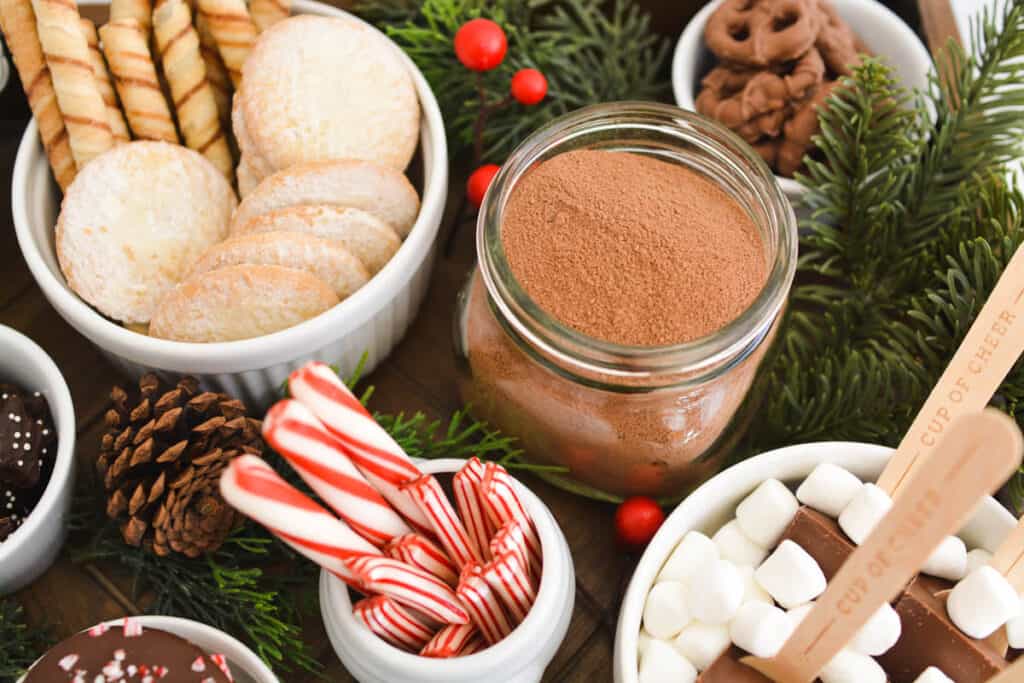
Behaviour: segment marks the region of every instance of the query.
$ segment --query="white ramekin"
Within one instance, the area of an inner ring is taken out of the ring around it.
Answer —
[[[893,450],[889,448],[867,444],[844,442],[825,442],[783,448],[757,456],[725,470],[701,486],[680,504],[661,527],[641,558],[629,585],[620,610],[615,643],[614,680],[618,683],[638,683],[637,648],[644,604],[658,572],[680,539],[690,530],[698,530],[710,535],[733,517],[738,503],[766,479],[774,478],[793,483],[801,481],[820,463],[829,462],[842,466],[865,480],[873,481],[881,472]],[[959,533],[969,546],[994,550],[1016,525],[1016,519],[994,499],[989,497],[982,501],[970,522]]]
[[[270,669],[254,652],[232,636],[210,626],[187,619],[162,616],[139,616],[133,618],[145,628],[159,629],[174,634],[191,642],[209,654],[223,654],[227,658],[235,683],[279,683],[279,680]],[[109,626],[122,626],[123,618],[104,622]]]
[[[171,374],[195,374],[210,389],[225,391],[257,407],[271,402],[289,372],[311,359],[325,360],[350,373],[363,355],[367,354],[367,373],[388,355],[409,328],[426,292],[434,260],[436,240],[448,190],[448,159],[444,127],[438,104],[425,78],[411,60],[395,46],[412,74],[422,110],[420,146],[424,179],[421,211],[408,237],[390,262],[359,291],[329,311],[292,328],[258,338],[228,343],[198,344],[168,341],[137,334],[105,318],[69,289],[57,263],[52,235],[59,208],[59,193],[52,179],[34,121],[30,123],[22,138],[13,170],[12,203],[16,234],[26,262],[47,299],[64,319],[132,376],[150,370]],[[334,16],[350,16],[343,11],[312,0],[294,0],[294,12]],[[106,5],[108,0],[81,0],[80,5]]]
[[[54,467],[50,480],[40,500],[23,525],[0,545],[0,595],[11,593],[33,581],[51,566],[63,544],[74,487],[76,422],[71,395],[63,376],[51,358],[33,341],[11,328],[0,325],[0,380],[15,383],[27,390],[41,392],[48,403],[57,432],[58,445]]]
[[[322,573],[320,583],[321,610],[327,632],[336,653],[349,672],[362,683],[395,683],[409,681],[424,683],[531,683],[539,681],[564,639],[572,616],[575,594],[575,578],[573,562],[567,542],[556,521],[546,505],[531,491],[517,482],[517,489],[534,520],[541,540],[544,564],[537,600],[524,621],[507,637],[496,645],[471,656],[453,659],[429,659],[400,651],[379,639],[354,618],[348,588],[342,582],[326,572]],[[419,462],[421,470],[430,473],[448,473],[457,471],[465,461],[456,458]]]
[[[893,12],[875,0],[829,0],[839,14],[852,28],[874,54],[885,57],[895,70],[898,79],[904,87],[925,90],[928,84],[928,74],[932,66],[932,60],[927,49],[912,29]],[[704,32],[708,19],[724,0],[714,0],[698,12],[686,26],[676,46],[672,67],[673,90],[677,104],[684,109],[696,110],[695,104],[701,79],[715,62],[714,57],[704,44]],[[776,176],[783,190],[791,200],[802,195],[803,189],[794,179]]]

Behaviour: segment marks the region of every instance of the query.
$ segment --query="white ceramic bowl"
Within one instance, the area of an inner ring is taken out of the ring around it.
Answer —
[[[766,479],[776,478],[788,483],[800,482],[820,463],[829,462],[842,466],[866,481],[875,481],[891,455],[892,449],[873,445],[845,442],[827,442],[786,447],[760,455],[727,469],[704,484],[681,503],[663,524],[641,558],[629,585],[620,610],[615,644],[614,679],[617,683],[638,683],[637,647],[644,603],[658,572],[680,539],[690,530],[698,530],[711,535],[732,518],[738,503]],[[1016,520],[994,499],[990,497],[983,500],[970,522],[959,533],[970,548],[980,547],[993,552],[1016,525]]]
[[[167,341],[135,333],[103,317],[69,289],[57,262],[52,238],[59,207],[59,192],[53,182],[34,121],[29,124],[21,141],[13,172],[12,205],[17,238],[31,272],[48,300],[65,320],[107,354],[112,361],[134,376],[150,370],[172,374],[195,374],[208,388],[225,391],[257,407],[271,402],[288,373],[311,358],[336,364],[349,373],[365,352],[368,372],[387,356],[408,329],[425,295],[435,256],[435,244],[448,189],[448,159],[444,127],[437,101],[422,74],[404,53],[400,54],[412,74],[422,110],[420,146],[424,179],[421,211],[410,233],[391,261],[365,286],[332,310],[287,330],[249,340],[225,343],[198,344]],[[343,11],[312,0],[294,0],[294,12],[334,16],[349,16]],[[80,5],[106,5],[108,0],[81,0]]]
[[[904,87],[925,89],[928,83],[927,76],[933,64],[929,53],[914,31],[893,12],[875,0],[829,0],[836,10],[866,44],[873,54],[886,57]],[[715,0],[707,5],[693,17],[684,30],[675,49],[672,67],[673,90],[677,104],[684,109],[694,110],[701,79],[716,61],[704,42],[704,32],[708,19],[724,0]],[[784,192],[792,200],[803,194],[802,188],[794,179],[776,176]]]
[[[235,638],[215,628],[198,622],[174,617],[156,616],[139,616],[134,618],[145,628],[159,629],[179,636],[188,640],[209,654],[223,654],[227,658],[235,683],[279,683],[279,680],[265,663],[251,650]],[[122,626],[123,618],[104,622],[110,626]]]
[[[70,392],[60,371],[50,357],[33,341],[11,328],[0,325],[0,380],[15,383],[27,390],[41,392],[48,403],[57,431],[58,445],[54,467],[50,480],[40,500],[23,525],[0,545],[0,595],[11,593],[30,583],[49,568],[62,547],[74,488],[76,421]]]
[[[424,658],[396,649],[378,638],[353,617],[348,588],[339,580],[326,572],[321,574],[320,589],[321,611],[329,638],[339,658],[351,674],[362,683],[395,683],[409,681],[424,683],[529,683],[539,681],[567,633],[575,599],[575,577],[573,563],[567,542],[551,512],[537,496],[517,482],[517,489],[536,524],[542,547],[544,564],[537,600],[524,621],[507,637],[496,645],[468,657],[449,659]],[[420,469],[429,473],[456,472],[465,462],[456,458],[419,462]]]

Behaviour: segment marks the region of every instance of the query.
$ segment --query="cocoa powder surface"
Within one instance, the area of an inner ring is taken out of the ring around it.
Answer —
[[[629,346],[648,347],[665,346],[695,340],[715,332],[740,315],[752,303],[766,282],[768,269],[765,248],[755,223],[739,204],[711,180],[683,166],[641,154],[600,150],[578,150],[560,154],[538,165],[520,180],[506,207],[501,234],[510,269],[529,297],[542,309],[568,327],[596,339]]]

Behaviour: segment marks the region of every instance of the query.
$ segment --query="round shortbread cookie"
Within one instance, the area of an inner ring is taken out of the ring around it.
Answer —
[[[236,169],[236,176],[239,196],[243,198],[252,192],[258,185],[262,179],[256,172],[251,164],[247,155],[243,152],[240,156],[239,163]]]
[[[222,267],[234,265],[274,265],[306,271],[330,285],[342,301],[369,281],[370,274],[359,259],[338,243],[307,234],[295,232],[270,232],[239,235],[211,247],[195,264],[188,274],[190,278]]]
[[[372,275],[385,266],[401,245],[401,240],[390,226],[370,213],[357,209],[327,205],[305,205],[282,208],[259,215],[242,225],[233,224],[232,235],[284,231],[306,233],[339,243],[358,258]]]
[[[320,279],[304,271],[279,266],[237,265],[226,267],[190,278],[169,292],[158,305],[150,325],[150,334],[155,337],[184,342],[222,342],[252,338],[289,328],[328,310],[340,301],[331,288]]]
[[[247,163],[249,176],[255,180],[254,185],[273,173],[275,170],[262,154],[249,134],[246,124],[243,109],[241,104],[243,97],[244,83],[239,88],[232,100],[231,119],[232,127],[242,159]]]
[[[419,212],[419,197],[408,179],[399,171],[367,161],[343,159],[332,161],[304,164],[280,171],[263,180],[239,205],[232,220],[232,225],[243,225],[256,216],[274,210],[291,206],[322,204],[361,209],[383,220],[403,239],[408,234]]]
[[[147,323],[159,299],[182,279],[193,263],[207,248],[227,237],[231,215],[238,201],[223,174],[199,153],[182,146],[152,141],[139,141],[117,146],[82,168],[65,195],[56,227],[56,250],[60,267],[71,289],[104,314],[125,323]]]
[[[275,169],[284,169],[299,162],[347,158],[370,160],[403,171],[413,156],[418,141],[420,109],[412,78],[396,47],[374,29],[356,19],[300,15],[281,21],[262,33],[243,66],[244,91],[242,101],[247,132],[257,148]]]

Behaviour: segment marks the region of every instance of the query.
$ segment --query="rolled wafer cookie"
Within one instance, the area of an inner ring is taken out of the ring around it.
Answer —
[[[99,40],[95,24],[87,18],[81,18],[80,23],[82,32],[86,39],[89,49],[89,55],[95,78],[106,108],[107,118],[115,144],[127,142],[131,139],[109,71],[99,45]]]
[[[242,79],[242,67],[256,40],[258,31],[244,0],[199,0],[199,10],[214,37],[221,57],[236,89]]]
[[[230,119],[233,87],[230,77],[217,48],[216,42],[206,20],[201,13],[196,10],[193,14],[194,25],[198,34],[200,46],[200,52],[206,68],[207,79],[213,89],[218,109],[222,122],[228,123]]]
[[[94,75],[86,40],[81,31],[79,14],[75,3],[70,0],[32,0],[39,40],[52,78],[58,104],[68,132],[71,150],[78,168],[82,168],[87,163],[113,146],[113,140],[104,103]]]
[[[304,271],[272,265],[236,265],[225,267],[190,278],[176,287],[160,301],[150,326],[150,336],[186,342],[223,342],[252,338],[289,328],[328,310],[339,302],[331,287],[316,277]]]
[[[131,130],[136,138],[178,143],[179,139],[168,104],[163,94],[149,47],[147,36],[136,19],[122,19],[105,24],[99,29],[103,50],[112,73]]]
[[[290,0],[250,0],[250,11],[253,20],[259,30],[264,31],[274,24],[290,16],[291,4]]]
[[[113,22],[132,19],[137,21],[144,33],[148,35],[152,26],[152,5],[151,0],[111,0],[109,21]]]
[[[198,35],[192,25],[190,10],[184,0],[161,0],[153,12],[153,24],[156,43],[173,98],[179,125],[187,146],[201,153],[229,179],[233,180],[233,161],[219,114],[213,90],[207,79],[205,65],[201,57]]]
[[[75,177],[76,167],[63,117],[59,108],[51,77],[35,27],[35,19],[30,0],[0,0],[0,29],[4,34],[38,128],[41,140],[55,178],[62,190],[66,190]]]

